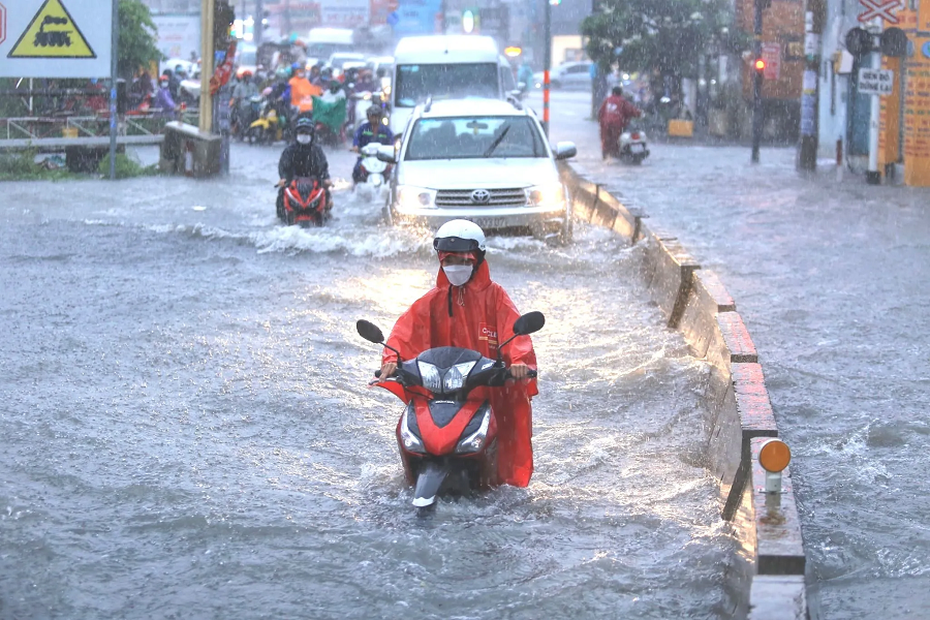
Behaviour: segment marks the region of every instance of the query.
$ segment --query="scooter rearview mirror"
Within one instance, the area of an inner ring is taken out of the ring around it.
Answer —
[[[369,341],[376,344],[381,344],[385,340],[382,331],[377,326],[370,322],[365,320],[357,320],[357,330],[360,336]]]
[[[502,348],[518,336],[531,334],[540,330],[545,324],[545,318],[542,312],[537,311],[533,311],[523,315],[516,320],[513,327],[514,335],[498,347],[498,361],[502,360]]]
[[[515,323],[513,329],[515,335],[526,335],[534,333],[542,329],[545,324],[545,318],[542,312],[536,311],[532,311],[521,316]]]

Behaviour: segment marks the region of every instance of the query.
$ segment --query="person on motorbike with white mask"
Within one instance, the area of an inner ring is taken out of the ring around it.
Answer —
[[[394,137],[388,126],[382,123],[383,113],[379,104],[372,104],[366,111],[367,122],[360,125],[353,138],[353,146],[349,149],[353,152],[359,153],[362,148],[373,142],[384,145],[389,145],[393,143]],[[356,184],[365,180],[365,174],[362,169],[362,158],[361,154],[356,162],[352,172],[352,179]]]
[[[486,257],[485,235],[477,224],[464,220],[450,220],[438,229],[433,244],[440,262],[436,286],[415,302],[397,321],[386,344],[400,352],[401,359],[410,360],[426,349],[443,346],[454,346],[474,350],[491,359],[498,357],[498,345],[513,336],[513,325],[520,315],[504,288],[491,280]],[[530,336],[518,336],[500,352],[514,380],[501,390],[494,390],[488,395],[496,417],[499,437],[498,476],[500,483],[523,487],[528,485],[533,469],[531,438],[532,434],[532,416],[530,398],[538,392],[535,379],[528,378],[529,369],[536,369],[536,359]],[[397,368],[398,354],[386,347],[382,358],[381,381],[393,375]]]
[[[279,192],[277,202],[277,209],[279,217],[283,216],[284,208],[283,195],[285,187],[294,179],[300,177],[312,177],[318,179],[326,189],[327,210],[331,208],[332,204],[329,188],[333,185],[330,177],[327,158],[322,148],[314,142],[315,127],[311,118],[301,118],[297,121],[295,142],[286,147],[279,160]]]

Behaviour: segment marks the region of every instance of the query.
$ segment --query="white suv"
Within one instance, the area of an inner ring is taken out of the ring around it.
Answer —
[[[390,193],[384,211],[385,220],[392,224],[415,222],[435,228],[449,220],[462,218],[473,221],[486,230],[527,231],[537,237],[567,243],[572,235],[572,207],[567,187],[561,181],[555,161],[575,156],[576,148],[572,142],[561,142],[552,150],[535,114],[517,103],[490,99],[470,98],[429,103],[416,107],[408,123],[399,146],[380,147],[378,158],[395,164]]]

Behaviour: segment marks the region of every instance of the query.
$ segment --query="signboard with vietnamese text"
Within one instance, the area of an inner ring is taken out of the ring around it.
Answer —
[[[369,24],[370,6],[370,0],[323,0],[321,4],[321,23],[323,27],[352,28]]]
[[[892,70],[884,69],[860,68],[858,76],[858,91],[860,94],[885,96],[893,93],[894,81],[894,75]]]

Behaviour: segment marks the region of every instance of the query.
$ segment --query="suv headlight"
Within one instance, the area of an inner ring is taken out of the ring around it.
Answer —
[[[534,186],[526,189],[527,203],[531,206],[547,206],[560,207],[564,206],[565,200],[565,196],[563,186],[559,183]]]
[[[397,197],[398,207],[402,210],[406,209],[411,210],[426,208],[435,208],[435,201],[436,191],[425,188],[405,185],[397,187]]]
[[[479,429],[469,436],[461,440],[457,445],[455,451],[457,453],[471,453],[478,452],[483,446],[486,439],[489,427],[490,417],[490,406],[486,410]]]
[[[400,426],[401,441],[406,449],[411,452],[426,453],[425,447],[421,439],[411,431],[408,425],[408,414],[412,408],[408,406],[404,411]]]
[[[443,393],[449,393],[461,389],[467,376],[475,365],[474,361],[454,365],[447,371],[443,379]]]

